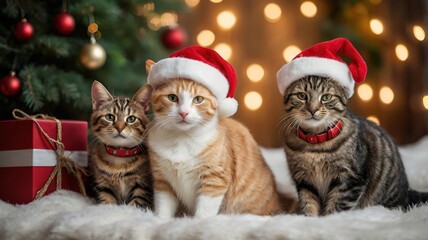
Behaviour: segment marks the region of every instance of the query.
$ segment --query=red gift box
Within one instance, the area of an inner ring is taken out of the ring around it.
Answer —
[[[31,202],[35,197],[38,191],[44,186],[55,167],[57,163],[56,144],[52,145],[39,129],[33,120],[11,120],[9,121],[0,121],[0,199],[15,204],[25,204]],[[75,121],[61,120],[62,134],[62,142],[64,146],[64,156],[68,157],[82,167],[87,167],[87,122],[81,121]],[[71,174],[64,168],[62,168],[61,175],[61,188],[80,192],[79,183],[77,178]],[[53,120],[37,120],[44,132],[53,139],[57,139],[57,123]],[[57,189],[57,182],[56,176],[47,189],[46,194],[53,192]]]

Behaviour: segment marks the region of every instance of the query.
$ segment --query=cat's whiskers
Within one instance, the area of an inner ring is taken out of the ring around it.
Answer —
[[[284,133],[285,133],[287,129],[298,129],[296,128],[300,127],[301,121],[300,121],[296,118],[292,116],[285,116],[280,122],[282,125],[280,129],[281,132]]]
[[[89,141],[88,145],[91,145],[97,142],[99,142],[101,141],[97,138],[98,137],[94,135],[94,137],[93,135]]]
[[[152,131],[154,130],[156,134],[159,130],[162,134],[166,132],[170,122],[171,118],[172,117],[158,117],[156,120],[152,121],[145,132],[145,137]]]
[[[281,119],[279,124],[281,125],[280,127],[280,131],[284,133],[287,128],[295,119],[291,117],[287,116],[288,117],[285,117]]]

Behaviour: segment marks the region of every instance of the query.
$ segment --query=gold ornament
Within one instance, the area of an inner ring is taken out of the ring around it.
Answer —
[[[91,43],[86,44],[82,49],[80,53],[80,60],[83,65],[87,68],[91,70],[95,70],[103,66],[106,60],[106,53],[103,47],[94,40],[91,39]]]

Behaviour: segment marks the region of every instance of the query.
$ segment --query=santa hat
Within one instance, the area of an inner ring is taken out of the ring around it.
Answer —
[[[181,78],[192,80],[203,85],[209,89],[219,102],[218,107],[218,111],[220,115],[226,117],[231,116],[237,111],[238,103],[233,97],[237,81],[236,74],[234,68],[216,52],[214,50],[198,46],[190,46],[171,54],[169,58],[162,59],[152,66],[147,81],[155,88],[164,83],[172,79]]]
[[[367,67],[365,62],[361,56],[348,39],[344,38],[338,38],[330,41],[322,42],[306,49],[299,54],[291,61],[283,66],[277,73],[277,82],[280,93],[284,94],[285,90],[294,82],[306,76],[310,76],[312,75],[324,77],[329,77],[336,81],[346,89],[348,99],[353,95],[355,82],[360,83],[364,81],[367,71]],[[341,56],[345,56],[349,61],[349,63],[345,63]]]

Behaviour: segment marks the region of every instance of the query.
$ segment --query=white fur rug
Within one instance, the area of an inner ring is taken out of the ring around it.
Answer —
[[[339,213],[324,217],[315,218],[293,215],[282,215],[271,217],[266,217],[251,215],[220,215],[206,219],[180,218],[169,221],[162,220],[154,216],[151,212],[147,212],[128,206],[118,206],[96,205],[90,200],[77,193],[62,190],[26,205],[13,206],[0,200],[0,239],[401,239],[428,239],[428,205],[421,206],[404,213],[398,210],[389,210],[378,206],[365,209]],[[411,186],[418,190],[428,191],[428,136],[413,145],[405,146],[400,149],[408,175]],[[294,192],[287,174],[284,155],[281,149],[263,149],[266,158],[278,179],[281,190]]]

